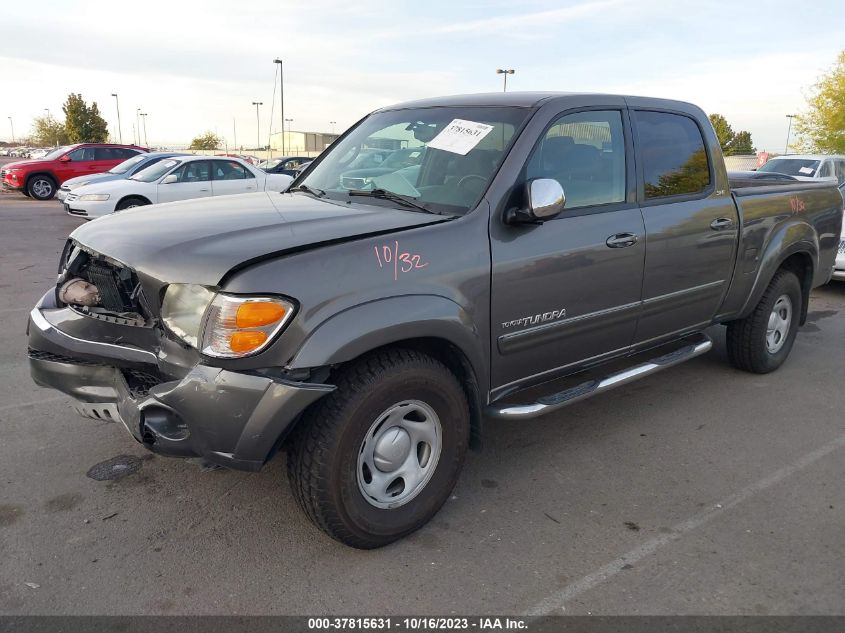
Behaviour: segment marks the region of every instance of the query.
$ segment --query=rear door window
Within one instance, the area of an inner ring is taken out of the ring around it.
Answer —
[[[634,111],[634,118],[637,130],[638,152],[641,159],[645,200],[674,196],[702,194],[711,184],[710,167],[703,137],[697,124],[693,119],[683,115],[662,112]]]

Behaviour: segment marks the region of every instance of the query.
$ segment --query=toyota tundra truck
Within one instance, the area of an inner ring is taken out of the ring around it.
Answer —
[[[308,517],[331,537],[357,548],[381,547],[423,526],[447,500],[459,475],[468,447],[480,447],[485,419],[498,418],[526,426],[529,420],[703,354],[711,348],[707,327],[725,325],[728,357],[739,370],[766,374],[784,363],[807,313],[810,290],[831,278],[842,224],[844,202],[835,184],[773,181],[729,182],[717,139],[704,113],[695,105],[671,100],[594,94],[510,93],[435,98],[383,108],[360,120],[305,170],[285,193],[267,192],[155,205],[116,213],[81,226],[70,235],[60,259],[57,280],[29,314],[28,355],[34,382],[70,395],[82,416],[119,422],[144,447],[163,456],[196,456],[229,468],[256,471],[282,449],[295,498]],[[419,151],[419,164],[390,171],[357,167],[356,158],[375,149],[384,153]]]

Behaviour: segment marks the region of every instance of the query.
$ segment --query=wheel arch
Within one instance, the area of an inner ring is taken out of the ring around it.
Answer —
[[[470,445],[477,449],[480,445],[482,425],[482,399],[487,397],[482,391],[488,383],[484,361],[486,349],[478,330],[471,321],[466,311],[453,301],[444,297],[428,295],[408,295],[366,303],[345,311],[327,320],[312,332],[288,365],[288,369],[338,368],[369,353],[388,348],[406,348],[429,354],[444,364],[455,374],[462,386],[469,402],[472,437]]]
[[[810,290],[812,289],[819,249],[816,239],[801,239],[784,248],[782,238],[775,243],[771,243],[762,258],[758,273],[751,291],[738,317],[743,318],[752,312],[777,272],[782,269],[790,270],[796,274],[801,285],[802,293],[802,303],[799,322],[802,326],[806,321],[808,309]]]
[[[121,204],[125,201],[131,199],[136,199],[144,201],[147,205],[154,204],[147,197],[139,194],[128,194],[123,196],[119,199],[115,205],[115,210]]]
[[[48,170],[40,170],[27,175],[24,183],[24,187],[28,187],[31,180],[39,176],[45,176],[51,179],[54,182],[56,190],[61,184],[55,174]]]

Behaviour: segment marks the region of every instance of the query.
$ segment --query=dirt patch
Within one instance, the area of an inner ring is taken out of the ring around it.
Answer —
[[[73,493],[66,493],[49,499],[45,504],[45,509],[49,512],[53,513],[72,510],[80,504],[84,498],[81,494]]]
[[[0,528],[9,526],[16,522],[24,514],[24,510],[22,506],[7,504],[0,504]]]

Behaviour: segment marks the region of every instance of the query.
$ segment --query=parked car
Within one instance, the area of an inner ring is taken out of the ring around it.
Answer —
[[[771,159],[757,169],[757,173],[777,173],[790,175],[800,180],[817,180],[821,179],[834,180],[839,184],[845,183],[845,155],[809,155],[797,154],[779,156]]]
[[[310,157],[296,156],[289,156],[268,160],[258,164],[258,167],[268,173],[285,174],[293,177],[302,166],[314,160]]]
[[[842,224],[843,199],[833,183],[791,182],[731,189],[716,134],[701,108],[671,100],[592,94],[497,93],[432,99],[383,108],[366,117],[330,147],[287,193],[263,193],[166,204],[107,217],[75,229],[61,254],[58,278],[31,312],[28,332],[31,374],[37,383],[72,395],[82,415],[121,422],[138,442],[157,454],[195,456],[236,469],[257,470],[281,448],[288,452],[287,467],[295,499],[314,523],[338,541],[360,548],[380,547],[414,531],[431,518],[451,495],[469,445],[478,446],[485,415],[512,421],[531,434],[525,421],[700,355],[713,345],[705,330],[715,324],[727,325],[727,356],[734,366],[753,373],[769,373],[784,364],[807,313],[810,289],[830,280]],[[424,148],[424,160],[415,184],[397,172],[380,175],[361,189],[347,190],[340,180],[365,145],[390,140]],[[747,398],[767,397],[751,386]]]
[[[127,145],[101,144],[85,143],[59,147],[40,159],[15,162],[6,164],[0,171],[0,177],[5,188],[19,190],[25,195],[41,200],[48,200],[55,195],[60,185],[71,178],[105,172],[123,161],[147,150],[142,147]]]
[[[165,158],[190,155],[185,153],[173,152],[151,152],[136,155],[124,161],[106,172],[72,178],[64,182],[55,196],[62,202],[73,189],[89,184],[98,183],[128,178]]]
[[[39,159],[43,158],[52,151],[52,148],[38,148],[40,149],[35,149],[29,152],[28,159]]]
[[[732,170],[727,172],[730,182],[749,181],[748,185],[763,186],[771,182],[798,181],[798,178],[790,175],[773,172],[750,171],[742,170]]]
[[[844,225],[841,233],[838,248],[837,256],[835,261],[834,270],[832,277],[833,279],[845,282],[845,227]]]
[[[125,209],[157,203],[268,190],[283,191],[293,179],[285,175],[267,174],[240,159],[233,158],[186,155],[166,158],[136,173],[128,178],[92,183],[76,188],[68,194],[64,201],[64,208],[68,214],[91,219]]]

